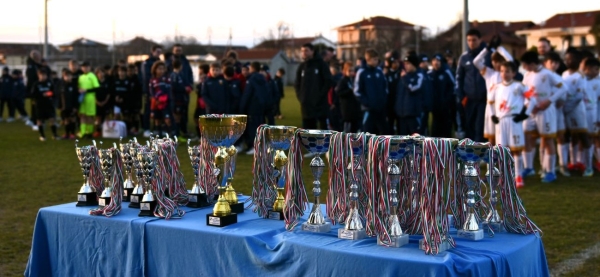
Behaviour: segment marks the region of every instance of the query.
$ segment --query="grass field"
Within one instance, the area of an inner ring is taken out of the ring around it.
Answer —
[[[33,227],[38,209],[42,207],[75,201],[76,194],[82,182],[81,171],[75,154],[73,141],[59,141],[49,140],[43,143],[38,140],[38,134],[20,122],[8,123],[2,122],[0,126],[0,227],[0,276],[22,276],[30,250]],[[541,184],[537,178],[526,179],[526,187],[519,191],[529,215],[544,232],[543,240],[550,268],[600,241],[600,223],[598,215],[600,208],[600,176],[589,178],[577,177],[561,178],[554,184]],[[252,171],[252,157],[243,154],[238,157],[235,186],[237,191],[247,194],[251,193]],[[276,124],[299,126],[301,122],[299,106],[292,90],[288,88],[281,107],[285,117]],[[600,268],[600,258],[594,258],[586,262],[582,268],[569,274],[569,276],[597,276]],[[186,180],[191,183],[192,173],[186,148],[183,144],[178,151]],[[83,140],[82,145],[91,143]]]

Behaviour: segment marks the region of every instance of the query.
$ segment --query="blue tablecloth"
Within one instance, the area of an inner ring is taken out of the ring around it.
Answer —
[[[494,237],[475,242],[456,238],[457,247],[434,256],[426,255],[418,247],[419,236],[411,236],[409,244],[399,248],[388,248],[376,245],[376,238],[369,238],[358,241],[341,240],[337,238],[338,224],[330,233],[320,234],[302,232],[299,227],[291,232],[286,231],[282,221],[260,219],[251,210],[239,215],[237,224],[221,228],[206,226],[206,214],[211,212],[213,208],[197,209],[184,208],[189,212],[181,219],[168,220],[137,217],[138,211],[124,207],[120,214],[111,218],[87,215],[89,208],[75,207],[75,202],[40,209],[36,220],[31,250],[25,276],[393,276],[549,276],[542,240],[533,235],[498,234]]]

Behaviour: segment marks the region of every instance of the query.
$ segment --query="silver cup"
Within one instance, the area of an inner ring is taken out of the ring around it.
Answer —
[[[157,153],[153,149],[147,148],[141,148],[137,154],[138,159],[140,163],[142,169],[145,188],[145,193],[140,204],[140,211],[139,216],[148,216],[153,217],[156,206],[156,202],[153,191],[152,187],[152,183],[155,177],[156,169],[158,161],[158,157]]]
[[[134,183],[132,173],[134,169],[133,166],[133,158],[131,155],[130,150],[133,144],[131,141],[127,143],[122,143],[122,139],[121,137],[119,147],[122,154],[122,160],[125,173],[125,179],[123,185],[123,190],[124,202],[129,202],[130,200],[131,194],[135,186]]]
[[[143,150],[143,146],[140,145],[134,137],[134,141],[131,143],[131,147],[129,149],[129,155],[132,161],[132,172],[135,172],[136,178],[135,186],[131,192],[129,208],[133,208],[138,209],[140,208],[140,203],[144,194],[144,190],[143,173],[142,165],[138,157],[138,152]]]
[[[82,171],[84,179],[84,182],[80,189],[78,193],[78,201],[76,206],[95,206],[98,204],[96,192],[94,188],[90,184],[90,172],[93,160],[92,148],[89,146],[78,147],[78,140],[76,140],[76,152]]]
[[[366,231],[363,224],[363,215],[360,215],[359,210],[359,186],[363,186],[365,180],[362,179],[362,175],[358,173],[363,169],[364,165],[362,164],[364,152],[367,145],[363,145],[365,141],[361,140],[359,134],[352,134],[350,140],[351,153],[353,156],[352,163],[349,164],[347,169],[349,172],[350,191],[348,196],[350,207],[348,214],[345,220],[344,228],[338,229],[338,238],[354,240],[362,239],[366,237]]]
[[[192,188],[188,195],[189,202],[188,202],[187,206],[196,208],[200,207],[209,206],[210,204],[208,201],[206,193],[202,187],[198,184],[200,170],[201,156],[201,150],[199,146],[190,146],[191,140],[188,139],[188,154],[190,158],[191,163],[194,175],[194,183]]]
[[[112,191],[113,189],[111,185],[111,181],[113,168],[115,163],[113,153],[114,149],[99,149],[99,153],[101,164],[101,166],[104,178],[105,185],[101,195],[99,198],[99,205],[103,207],[109,205],[111,200]]]

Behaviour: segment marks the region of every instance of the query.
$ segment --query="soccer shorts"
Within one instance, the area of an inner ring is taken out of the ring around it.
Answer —
[[[556,109],[557,127],[557,134],[563,134],[566,132],[565,117],[562,107]]]
[[[488,139],[496,137],[495,136],[496,124],[493,123],[491,119],[491,104],[486,104],[484,119],[484,138]]]
[[[586,118],[588,134],[592,136],[597,136],[599,133],[599,129],[596,124],[597,122],[597,112],[596,108],[591,110],[586,110]]]
[[[508,116],[500,119],[499,123],[495,125],[495,132],[496,144],[508,146],[511,151],[520,151],[524,149],[525,141],[525,137],[523,129],[523,124],[520,122],[516,123],[512,120],[512,116]]]
[[[587,123],[585,106],[581,103],[577,107],[568,113],[565,114],[565,122],[571,134],[587,133],[588,129],[588,125]]]
[[[79,113],[86,116],[96,116],[96,100],[95,93],[85,93],[83,100],[80,104]]]
[[[533,115],[522,123],[525,133],[528,134],[545,138],[555,138],[557,130],[556,109],[554,105],[550,105],[546,110],[540,111]]]

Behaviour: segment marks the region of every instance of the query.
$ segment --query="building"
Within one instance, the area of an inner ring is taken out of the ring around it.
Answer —
[[[301,53],[300,49],[302,45],[309,43],[321,48],[325,48],[330,47],[336,49],[336,44],[321,35],[317,36],[311,37],[289,38],[279,39],[264,40],[259,44],[252,48],[258,50],[279,50],[284,51],[286,56],[288,57],[291,62],[301,61]]]
[[[32,50],[36,50],[43,54],[43,44],[35,43],[0,43],[0,64],[5,65],[11,67],[18,67],[25,66],[30,53]],[[57,48],[52,45],[49,45],[49,54],[51,59],[57,56],[59,52]]]
[[[148,55],[150,53],[152,46],[156,45],[160,45],[159,43],[152,41],[154,40],[147,39],[141,36],[137,36],[132,39],[128,41],[115,45],[114,50],[116,53],[118,59],[123,59],[130,56],[144,55]]]
[[[382,16],[375,17],[365,18],[360,21],[338,27],[336,29],[338,33],[337,46],[337,57],[342,60],[354,60],[364,56],[364,51],[368,48],[373,48],[382,54],[391,49],[399,50],[403,54],[407,52],[410,48],[414,48],[416,43],[415,36],[415,25],[403,21]]]
[[[563,13],[554,15],[542,23],[523,30],[518,31],[517,34],[524,37],[526,41],[527,48],[536,46],[538,41],[542,37],[546,37],[558,52],[564,52],[570,46],[592,50],[596,45],[596,38],[592,31],[593,25],[600,25],[600,10],[597,11],[589,11],[573,13]]]
[[[298,64],[290,62],[284,51],[280,50],[272,49],[250,49],[252,50],[237,51],[238,55],[238,59],[241,63],[252,62],[259,62],[262,64],[266,64],[270,69],[272,77],[280,67],[286,71],[286,75],[284,81],[285,84],[291,84],[294,82],[295,74]]]
[[[248,50],[248,47],[240,45],[214,45],[210,44],[212,45],[203,45],[205,52],[203,52],[193,53],[195,55],[205,55],[210,54],[218,58],[219,60],[225,58],[226,55],[228,51],[232,50],[237,51],[243,51]]]
[[[68,44],[60,45],[59,49],[61,53],[60,56],[62,60],[69,59],[74,59],[80,61],[86,61],[90,62],[93,67],[100,66],[108,64],[108,65],[113,64],[113,57],[111,52],[109,52],[109,48],[107,44],[102,43],[81,37]]]

